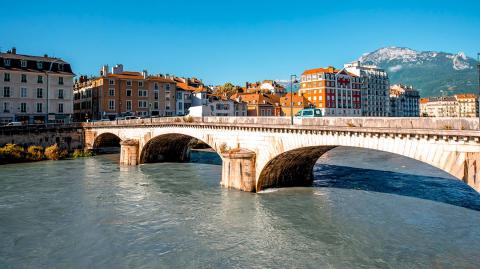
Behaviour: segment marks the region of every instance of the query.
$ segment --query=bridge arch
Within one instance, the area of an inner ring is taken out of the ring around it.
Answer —
[[[113,147],[120,147],[121,138],[115,134],[109,132],[105,132],[100,134],[94,138],[93,147],[94,151],[100,148]]]
[[[475,188],[475,184],[471,184],[469,174],[474,171],[468,171],[469,166],[467,153],[458,152],[451,147],[429,147],[429,144],[417,143],[404,139],[399,140],[397,139],[383,143],[369,143],[368,138],[362,143],[358,143],[352,140],[338,140],[330,143],[324,140],[320,143],[311,139],[306,139],[301,144],[296,141],[293,143],[286,142],[283,149],[274,154],[270,154],[267,162],[257,164],[258,171],[256,187],[256,191],[260,191],[268,188],[277,187],[307,186],[312,184],[313,180],[313,168],[318,159],[326,152],[336,147],[341,146],[376,150],[390,153],[413,159],[420,162],[428,164],[447,173],[469,185],[470,187]]]
[[[141,148],[140,153],[139,163],[166,162],[187,162],[190,158],[190,149],[200,144],[206,145],[211,148],[220,156],[222,155],[216,151],[214,146],[211,145],[198,138],[188,134],[176,133],[164,133],[156,136],[152,138]]]

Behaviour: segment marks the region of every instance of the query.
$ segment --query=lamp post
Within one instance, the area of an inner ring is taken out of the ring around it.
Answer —
[[[293,110],[293,84],[297,82],[296,77],[296,75],[291,75],[290,80],[291,78],[290,85],[290,95],[291,93],[290,100],[290,107],[291,125],[295,124],[294,123]]]
[[[478,88],[479,96],[477,97],[476,104],[476,113],[478,113],[479,121],[479,130],[480,128],[480,94],[480,53],[477,53],[477,63],[478,81]]]

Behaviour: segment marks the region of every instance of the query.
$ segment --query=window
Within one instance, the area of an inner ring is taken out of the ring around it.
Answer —
[[[143,81],[139,81],[138,84],[139,87],[143,87],[144,85]]]
[[[170,84],[166,84],[166,90],[169,91],[170,89]]]
[[[23,68],[27,67],[27,61],[25,60],[21,60],[21,67]]]
[[[43,76],[39,75],[37,78],[37,83],[43,83]]]
[[[159,83],[155,82],[154,87],[155,90],[158,90],[159,89],[158,84]]]
[[[22,83],[26,83],[27,81],[27,75],[25,74],[21,74],[21,81]]]
[[[154,99],[157,100],[159,99],[159,92],[158,91],[154,91]]]
[[[58,99],[63,99],[64,97],[64,90],[63,89],[59,89],[58,92]]]
[[[21,104],[20,108],[22,113],[25,113],[26,112],[27,104],[25,103],[21,103]]]
[[[147,91],[145,90],[138,90],[138,96],[141,97],[147,97]]]
[[[115,96],[115,89],[113,88],[109,88],[109,96]]]
[[[146,108],[147,106],[147,102],[145,101],[138,101],[138,107],[141,108]]]
[[[109,81],[109,85],[114,85],[115,83],[115,81],[111,79]]]
[[[10,66],[11,62],[11,60],[9,59],[4,59],[4,65],[6,66]]]
[[[43,67],[43,63],[40,61],[38,61],[37,64],[37,69],[42,69]]]
[[[64,109],[63,111],[64,105],[63,103],[59,103],[58,106],[58,113],[63,113]]]
[[[115,100],[109,100],[109,110],[114,110],[115,108]]]
[[[158,102],[154,102],[154,109],[159,109],[159,103]]]
[[[60,63],[58,65],[58,69],[59,71],[63,71],[64,67],[64,65]]]
[[[28,95],[27,88],[21,88],[21,97],[24,98],[28,97]]]
[[[4,87],[3,93],[3,97],[10,97],[10,87]]]
[[[9,80],[10,82],[10,74],[8,73],[4,73],[4,81],[8,82]]]
[[[37,103],[36,106],[37,109],[35,110],[39,113],[43,112],[42,111],[42,103]]]
[[[132,85],[132,81],[131,80],[127,80],[126,83],[127,86],[131,86]]]
[[[10,112],[9,107],[9,103],[8,102],[4,102],[3,107],[3,112],[7,113]]]
[[[127,89],[126,92],[126,96],[131,96],[132,94],[132,90],[131,89]]]
[[[37,88],[37,98],[43,98],[43,89],[41,88]]]
[[[177,92],[176,96],[177,100],[181,100],[182,98],[182,92]]]
[[[132,101],[131,100],[127,100],[126,103],[126,109],[128,110],[132,110]]]
[[[58,79],[58,83],[59,85],[63,85],[64,84],[63,77],[59,77]]]

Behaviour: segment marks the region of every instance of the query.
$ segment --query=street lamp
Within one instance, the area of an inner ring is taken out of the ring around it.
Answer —
[[[478,80],[478,87],[479,97],[478,95],[476,104],[477,102],[476,112],[478,113],[479,117],[479,129],[480,127],[480,111],[479,113],[480,107],[480,53],[477,53],[477,62]]]
[[[293,110],[293,84],[298,82],[296,78],[298,77],[295,75],[291,75],[290,78],[291,79],[290,84],[290,92],[291,96],[290,97],[290,107],[291,121],[291,125],[295,124],[294,123]]]

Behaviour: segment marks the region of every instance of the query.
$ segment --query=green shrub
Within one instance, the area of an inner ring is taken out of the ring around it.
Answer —
[[[88,150],[77,149],[76,148],[72,154],[72,158],[73,158],[77,159],[75,158],[88,157],[93,156],[93,152]]]
[[[66,150],[62,150],[57,144],[54,144],[50,146],[45,148],[45,157],[50,160],[57,160],[62,159],[68,156],[68,152]]]
[[[44,150],[42,146],[29,146],[27,150],[27,160],[32,161],[39,161],[44,159],[45,158],[44,154]]]

